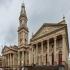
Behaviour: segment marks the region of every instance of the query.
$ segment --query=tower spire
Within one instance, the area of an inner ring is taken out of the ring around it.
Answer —
[[[22,4],[22,7],[25,7],[24,1]]]
[[[19,15],[20,26],[24,25],[22,26],[27,27],[27,19],[28,21],[25,8],[25,4],[23,3],[22,2],[21,8],[20,17]]]
[[[25,6],[24,1],[21,6],[21,10],[19,19],[21,19],[23,17],[27,19],[26,10],[25,11]]]

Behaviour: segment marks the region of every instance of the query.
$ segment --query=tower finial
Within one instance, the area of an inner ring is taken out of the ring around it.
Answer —
[[[65,16],[63,14],[63,20],[65,20]]]
[[[24,8],[25,7],[24,0],[23,0],[22,4],[22,8]]]
[[[22,8],[26,7],[25,6],[24,2],[23,4],[22,2]]]

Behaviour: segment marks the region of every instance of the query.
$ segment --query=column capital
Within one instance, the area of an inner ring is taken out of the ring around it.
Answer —
[[[41,41],[41,44],[43,44],[43,41]]]
[[[54,39],[55,41],[57,38],[57,36],[53,37]]]
[[[62,34],[63,39],[65,37],[67,36],[64,34]]]
[[[56,47],[56,43],[57,37],[54,37],[54,44]]]

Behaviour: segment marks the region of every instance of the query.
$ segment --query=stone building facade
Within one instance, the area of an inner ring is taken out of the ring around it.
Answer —
[[[2,56],[0,56],[0,67],[2,67]]]
[[[18,56],[18,47],[14,45],[15,46],[4,46],[4,48],[2,50],[2,67],[10,67],[17,66],[18,62],[17,64],[18,60],[17,58]]]
[[[61,22],[55,23],[44,23],[40,29],[34,34],[30,40],[30,44],[28,44],[28,33],[29,33],[27,25],[27,21],[28,21],[26,13],[25,6],[26,5],[22,4],[21,11],[19,19],[18,35],[18,46],[11,46],[9,47],[5,46],[2,51],[3,61],[3,66],[12,67],[19,67],[26,66],[30,66],[35,64],[36,65],[48,65],[46,66],[53,65],[60,65],[58,64],[62,65],[61,64],[65,65],[68,64],[69,47],[68,38],[68,34],[67,25],[65,21],[65,20],[64,18]]]

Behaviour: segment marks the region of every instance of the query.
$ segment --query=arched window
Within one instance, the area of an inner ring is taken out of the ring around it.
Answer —
[[[62,51],[60,51],[58,55],[59,55],[59,65],[63,64],[62,63]]]

